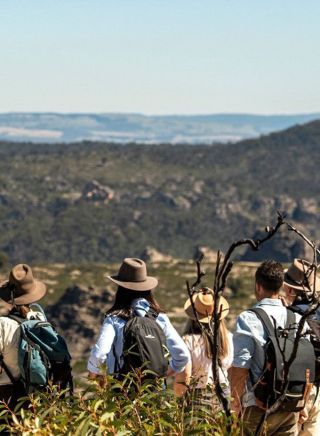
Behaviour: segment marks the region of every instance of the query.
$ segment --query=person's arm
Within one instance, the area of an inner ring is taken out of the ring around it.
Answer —
[[[100,331],[98,339],[91,351],[87,366],[89,373],[89,378],[94,379],[105,374],[105,370],[102,369],[105,367],[108,353],[111,351],[112,345],[115,339],[115,329],[110,317],[107,317],[104,322]]]
[[[166,337],[166,345],[170,353],[170,358],[169,363],[171,368],[174,373],[179,373],[183,371],[190,360],[190,353],[186,345],[183,340],[175,329],[172,325],[169,319],[165,314],[161,313],[158,317],[157,320],[163,330]]]
[[[231,386],[231,395],[232,399],[231,404],[231,410],[238,415],[241,411],[241,400],[243,395],[245,391],[247,378],[248,378],[249,370],[246,368],[231,367],[228,372],[229,374],[229,378]]]
[[[255,350],[255,341],[251,330],[252,318],[256,320],[256,315],[244,312],[237,319],[236,331],[233,335],[233,360],[232,365],[228,372],[230,381],[232,398],[231,403],[231,408],[235,413],[239,413],[241,410],[241,401],[246,389],[246,384],[251,364],[251,360]]]
[[[174,392],[177,397],[182,397],[185,393],[189,384],[191,379],[192,367],[191,362],[189,362],[183,371],[175,375],[174,388]]]

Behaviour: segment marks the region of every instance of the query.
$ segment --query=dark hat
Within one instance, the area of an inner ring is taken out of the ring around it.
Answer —
[[[42,282],[34,279],[31,267],[25,264],[19,264],[13,267],[9,275],[9,280],[0,285],[0,297],[3,301],[12,305],[13,304],[21,305],[34,303],[42,298],[46,293],[46,285]]]
[[[213,290],[209,288],[205,287],[198,292],[194,293],[192,297],[196,311],[198,315],[198,318],[201,323],[209,323],[214,311],[214,299]],[[229,305],[226,299],[222,296],[220,296],[218,304],[218,314],[221,310],[221,319],[225,318],[228,314],[229,310]],[[191,302],[189,297],[184,306],[185,313],[192,319],[195,320],[196,318],[192,306]]]
[[[116,276],[107,276],[111,281],[127,289],[135,291],[146,291],[154,289],[158,285],[158,280],[155,278],[147,275],[147,270],[145,262],[143,260],[135,258],[125,258],[123,261],[118,273]]]
[[[284,284],[294,289],[303,291],[307,294],[314,291],[314,283],[316,292],[320,292],[320,281],[318,277],[315,277],[315,270],[311,263],[305,260],[301,259],[294,259],[293,263],[292,263],[288,269],[284,271]]]

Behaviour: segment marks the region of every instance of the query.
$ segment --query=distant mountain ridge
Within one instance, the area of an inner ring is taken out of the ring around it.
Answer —
[[[286,211],[289,219],[316,241],[320,239],[319,221],[320,205],[320,120],[300,126],[295,126],[284,131],[228,145],[160,145],[155,149],[154,145],[82,142],[66,145],[0,142],[0,250],[7,254],[11,262],[117,262],[125,256],[139,256],[149,246],[177,258],[192,258],[196,245],[225,250],[233,240],[254,236],[267,225],[275,223],[277,210]],[[287,241],[277,240],[263,251],[246,253],[246,260],[257,260],[258,255],[270,257],[274,253],[285,262],[304,253],[294,241],[295,235],[290,233]]]
[[[123,143],[166,143],[205,144],[235,142],[243,139],[256,137],[280,130],[288,128],[296,124],[302,124],[320,118],[320,113],[289,115],[267,115],[233,114],[149,116],[139,114],[126,114],[108,113],[104,114],[86,113],[71,113],[67,114],[59,113],[0,113],[0,140],[9,140],[23,142],[50,143],[75,142],[84,140]]]

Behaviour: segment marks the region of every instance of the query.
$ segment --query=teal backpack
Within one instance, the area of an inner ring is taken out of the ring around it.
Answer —
[[[13,313],[6,316],[20,323],[20,329],[21,337],[18,352],[18,363],[21,374],[21,380],[25,388],[27,394],[44,389],[48,386],[49,382],[54,385],[58,385],[61,389],[68,389],[71,394],[73,390],[72,372],[71,367],[71,358],[65,340],[57,332],[49,322],[36,319],[26,320]],[[14,378],[2,358],[2,366],[13,383]],[[31,306],[36,307],[45,316],[43,309],[36,303]]]

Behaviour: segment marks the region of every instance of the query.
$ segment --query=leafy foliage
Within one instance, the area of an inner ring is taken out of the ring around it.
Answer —
[[[125,380],[120,382],[109,376],[105,379],[103,384],[94,382],[84,391],[79,391],[75,397],[71,398],[53,388],[47,394],[43,393],[32,397],[29,408],[18,411],[9,411],[4,404],[0,413],[3,422],[0,431],[7,431],[11,434],[51,436],[73,435],[78,436],[109,435],[141,435],[150,436],[158,434],[185,435],[199,434],[222,435],[240,435],[241,426],[234,417],[230,418],[229,423],[230,432],[227,433],[227,419],[221,411],[212,412],[198,407],[194,408],[183,400],[177,399],[169,389],[164,390],[160,381],[156,386],[147,382],[141,383],[140,374],[126,376]]]

